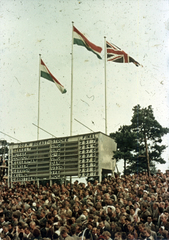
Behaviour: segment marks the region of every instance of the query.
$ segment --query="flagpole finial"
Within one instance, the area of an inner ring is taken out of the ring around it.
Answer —
[[[72,21],[72,24],[74,24],[74,21]]]

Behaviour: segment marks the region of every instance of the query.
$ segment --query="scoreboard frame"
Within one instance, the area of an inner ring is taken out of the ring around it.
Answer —
[[[116,161],[113,157],[113,153],[116,149],[117,146],[114,140],[105,134],[101,132],[95,132],[93,133],[83,134],[79,135],[46,139],[28,142],[18,143],[10,143],[9,146],[8,169],[8,185],[13,185],[14,182],[20,182],[24,183],[28,181],[36,181],[49,180],[51,185],[53,181],[60,179],[65,179],[66,177],[77,176],[78,178],[85,177],[93,177],[98,176],[100,182],[102,177],[103,171],[105,171],[113,174],[114,173]]]

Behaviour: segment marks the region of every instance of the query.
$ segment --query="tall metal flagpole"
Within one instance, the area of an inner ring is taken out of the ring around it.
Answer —
[[[72,42],[71,57],[71,106],[70,111],[71,109],[70,114],[70,136],[72,136],[72,132],[73,118],[73,30],[74,22],[72,22]]]
[[[37,130],[37,140],[39,140],[39,128],[40,114],[40,77],[41,75],[40,70],[41,58],[41,54],[39,54],[39,75],[38,90],[38,114],[37,127],[38,125]]]
[[[104,64],[104,68],[105,72],[104,70],[105,80],[105,134],[107,134],[107,84],[106,69],[107,55],[106,39],[106,38],[105,36],[104,39],[104,61],[105,59]]]

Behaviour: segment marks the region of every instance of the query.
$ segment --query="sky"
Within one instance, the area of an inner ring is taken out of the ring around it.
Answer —
[[[111,62],[106,62],[107,90],[107,133],[109,134],[118,130],[120,126],[129,125],[133,114],[132,108],[138,104],[143,108],[152,105],[156,120],[164,127],[169,127],[169,0],[161,0],[78,0],[0,0],[0,7],[0,114],[0,140],[5,139],[9,142],[23,142],[37,140],[37,134],[38,102],[39,62],[39,54],[51,72],[67,90],[67,94],[62,94],[53,83],[41,78],[40,83],[40,121],[39,126],[46,131],[58,137],[70,136],[71,81],[71,64],[73,63],[73,113],[72,135],[84,134],[90,132],[89,128],[96,132],[105,132],[105,97],[104,36],[107,41],[116,45],[122,49],[143,66],[137,67],[131,63],[122,64]],[[103,48],[101,54],[102,60],[98,59],[96,55],[77,45],[73,45],[73,62],[71,60],[72,46],[72,21],[77,29],[96,45]],[[169,146],[162,155],[168,164],[157,166],[163,170],[169,168]],[[39,139],[51,138],[50,134],[40,130]],[[169,134],[163,138],[163,144],[168,145],[169,141]],[[118,168],[122,170],[122,163],[118,163]]]

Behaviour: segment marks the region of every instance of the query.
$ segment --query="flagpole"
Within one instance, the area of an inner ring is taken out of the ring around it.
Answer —
[[[72,136],[72,132],[73,118],[73,30],[74,22],[72,22],[72,40],[71,55],[71,104],[70,111],[71,109],[70,114],[70,136]]]
[[[106,42],[106,37],[104,37],[104,61],[105,59],[104,64],[104,68],[105,72],[104,70],[105,82],[105,134],[107,134],[107,83],[106,68],[107,55]]]
[[[41,58],[41,54],[39,54],[39,75],[38,90],[38,114],[37,127],[38,125],[37,130],[37,140],[39,140],[39,128],[40,114],[40,75],[41,77],[40,70]]]

